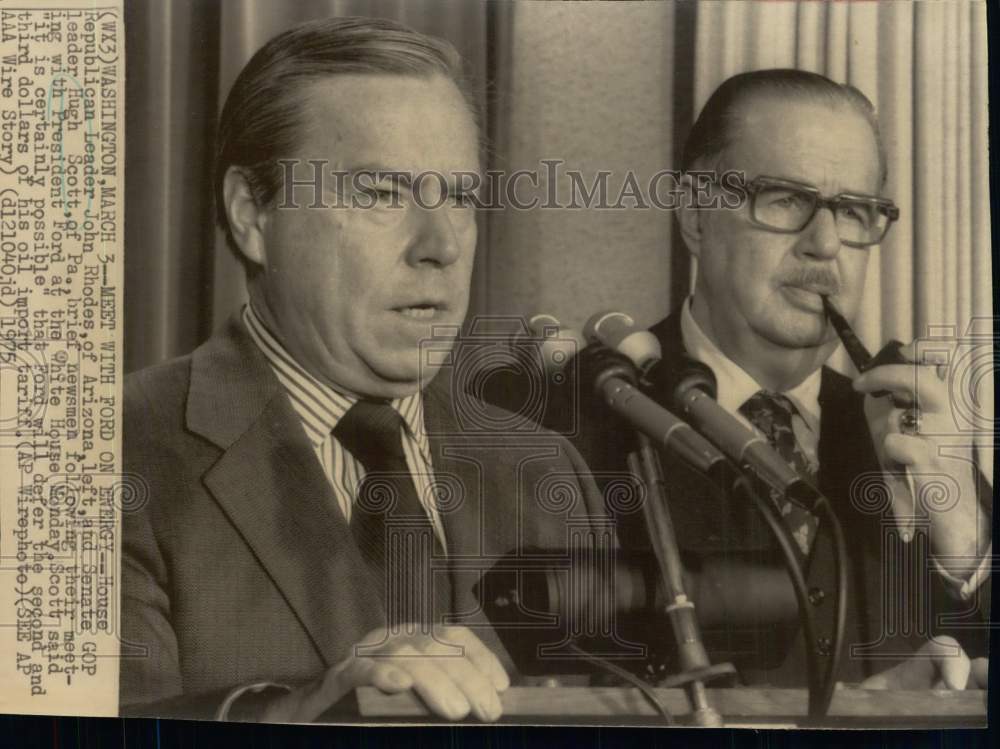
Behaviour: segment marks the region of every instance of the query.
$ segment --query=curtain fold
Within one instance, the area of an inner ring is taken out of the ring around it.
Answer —
[[[983,4],[972,7],[970,15],[970,33],[969,58],[971,83],[970,88],[970,151],[968,161],[970,179],[968,188],[974,199],[970,199],[971,218],[969,222],[972,238],[972,246],[975,250],[971,257],[975,315],[980,316],[990,316],[993,309],[992,240],[991,236],[988,125],[989,121],[988,94],[987,46],[986,8]]]
[[[219,30],[217,5],[196,0],[175,0],[163,3],[126,3],[127,49],[126,101],[125,292],[125,372],[192,350],[209,333],[212,292],[211,268],[212,218],[206,183],[216,112]]]
[[[880,11],[881,22],[878,27],[878,44],[881,51],[876,89],[879,93],[879,119],[889,167],[889,192],[901,208],[901,220],[894,223],[886,243],[872,260],[886,279],[891,279],[891,293],[882,294],[878,307],[879,327],[874,326],[875,311],[870,299],[866,300],[866,316],[873,321],[865,333],[871,335],[881,333],[884,338],[906,339],[910,336],[913,324],[912,317],[895,315],[897,309],[914,309],[915,274],[912,253],[914,246],[913,206],[907,202],[907,192],[900,193],[895,187],[914,184],[914,127],[913,66],[912,62],[913,10],[900,2]],[[881,289],[881,285],[873,286],[869,280],[869,288]],[[909,248],[895,253],[894,248]]]

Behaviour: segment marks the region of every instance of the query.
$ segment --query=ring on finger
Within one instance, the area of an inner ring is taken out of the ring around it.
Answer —
[[[899,418],[899,429],[902,434],[913,435],[918,435],[920,431],[921,415],[919,408],[914,406],[906,409],[901,412]]]

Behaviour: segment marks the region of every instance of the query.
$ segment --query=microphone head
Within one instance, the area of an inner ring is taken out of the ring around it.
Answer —
[[[536,314],[525,321],[523,317],[518,319],[519,324],[516,330],[512,331],[507,341],[512,348],[522,347],[528,344],[534,343],[546,336],[558,331],[561,323],[554,316],[546,314]]]
[[[561,324],[557,318],[548,314],[540,313],[531,317],[528,322],[528,326],[531,333],[534,338],[542,338],[558,334]]]
[[[634,319],[625,313],[617,311],[606,310],[597,312],[589,317],[583,328],[583,335],[590,342],[599,341],[609,348],[616,349],[621,340],[636,330],[636,325]]]
[[[586,342],[580,332],[572,328],[563,328],[557,318],[547,314],[536,314],[528,321],[528,326],[537,345],[542,365],[546,374],[561,372],[574,357],[586,346]]]
[[[641,370],[646,370],[661,358],[661,347],[657,337],[648,331],[637,328],[634,319],[625,313],[613,311],[604,311],[591,315],[584,327],[584,335],[589,342],[597,342],[628,357]]]

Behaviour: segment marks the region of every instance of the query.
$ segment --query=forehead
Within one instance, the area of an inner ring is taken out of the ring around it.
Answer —
[[[764,175],[786,178],[813,184],[825,193],[855,192],[877,194],[880,188],[880,169],[878,149],[873,130],[865,117],[845,104],[763,97],[741,105],[724,159],[725,167],[745,171],[748,178]]]
[[[425,170],[451,171],[474,170],[478,168],[479,142],[477,127],[467,103],[455,84],[443,76],[428,76],[351,74],[333,76],[309,83],[300,94],[300,158],[327,159],[334,168],[349,169],[353,166],[377,166],[418,172]]]

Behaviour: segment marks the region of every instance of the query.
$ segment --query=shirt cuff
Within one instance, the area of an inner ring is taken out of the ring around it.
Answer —
[[[932,560],[939,574],[948,585],[949,591],[956,597],[963,601],[968,601],[973,598],[980,586],[990,578],[992,563],[992,544],[990,544],[978,565],[967,580],[963,580],[954,576],[947,571],[933,555]]]
[[[288,685],[270,682],[258,682],[253,684],[243,685],[235,688],[228,693],[214,715],[215,720],[223,721],[230,720],[230,712],[237,701],[241,698],[248,695],[260,695],[267,690],[284,693],[290,693],[293,689]]]

